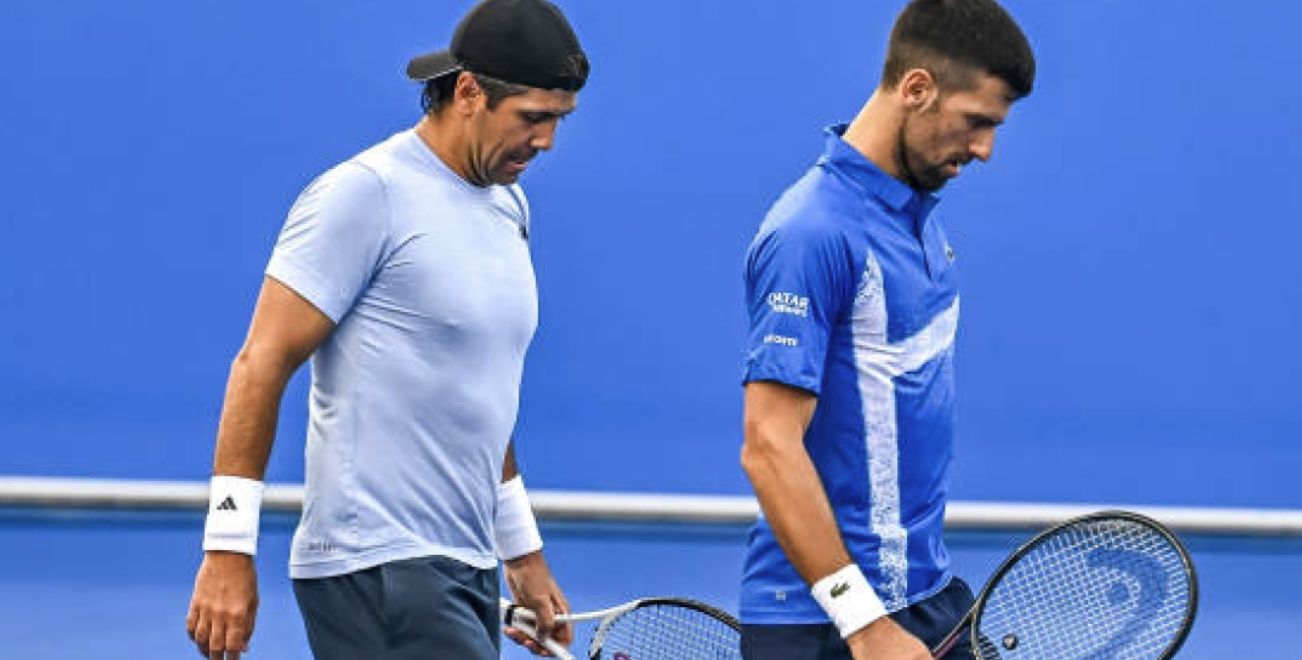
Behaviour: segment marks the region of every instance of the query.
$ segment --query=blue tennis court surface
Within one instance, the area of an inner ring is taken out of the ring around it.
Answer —
[[[71,658],[138,659],[199,657],[184,634],[184,618],[199,553],[202,520],[199,514],[168,512],[154,514],[32,511],[0,509],[0,639],[5,640],[1,657],[28,660],[67,660]],[[744,530],[740,527],[638,524],[551,523],[544,526],[550,560],[575,610],[598,608],[643,595],[670,593],[710,601],[734,612]],[[1278,645],[1302,627],[1302,539],[1187,538],[1199,570],[1203,595],[1198,620],[1180,658],[1200,660],[1281,660],[1302,658],[1296,644]],[[293,517],[272,514],[264,522],[259,577],[262,603],[250,658],[310,658],[285,571]],[[950,534],[949,544],[959,573],[977,588],[1002,557],[1028,535],[1024,533],[963,532]],[[516,659],[532,657],[520,649],[508,648],[502,657]]]

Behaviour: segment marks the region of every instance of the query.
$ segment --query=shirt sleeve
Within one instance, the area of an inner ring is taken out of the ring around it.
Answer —
[[[301,193],[292,208],[281,232],[266,270],[266,274],[284,284],[307,300],[337,324],[345,315],[368,285],[381,262],[388,240],[390,223],[388,203],[383,184],[374,172],[358,164],[344,163],[317,178]]]
[[[784,225],[760,234],[752,245],[747,260],[746,285],[749,326],[743,382],[775,381],[819,394],[832,330],[845,304],[851,296],[845,242],[840,234],[825,227]]]

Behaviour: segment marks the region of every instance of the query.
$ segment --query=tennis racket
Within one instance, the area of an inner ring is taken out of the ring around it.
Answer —
[[[655,597],[638,599],[600,611],[557,615],[556,620],[563,622],[599,621],[588,650],[588,660],[740,660],[740,625],[736,619],[724,611],[694,600],[671,597]],[[505,625],[519,629],[537,641],[536,616],[531,610],[501,600],[502,618]],[[574,660],[574,656],[558,643],[549,639],[540,643],[561,660]]]
[[[1165,660],[1177,653],[1192,625],[1197,607],[1197,578],[1190,556],[1175,535],[1153,519],[1125,511],[1104,511],[1069,520],[1041,533],[1020,547],[996,570],[963,620],[932,652],[934,658],[940,658],[968,631],[978,660]]]

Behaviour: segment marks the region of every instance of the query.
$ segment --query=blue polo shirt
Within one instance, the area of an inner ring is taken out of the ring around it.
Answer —
[[[954,256],[934,211],[938,198],[916,191],[881,170],[841,138],[845,126],[829,128],[823,155],[773,206],[748,251],[745,278],[750,329],[744,381],[776,381],[812,392],[819,398],[804,442],[824,486],[845,544],[890,612],[902,609],[941,590],[951,578],[942,532],[953,440],[955,396],[953,350],[959,306]],[[748,538],[741,598],[742,621],[751,624],[821,623],[828,620],[781,549],[768,522],[761,516]]]

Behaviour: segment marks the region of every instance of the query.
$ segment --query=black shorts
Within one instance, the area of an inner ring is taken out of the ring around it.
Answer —
[[[497,660],[500,654],[498,569],[481,570],[445,557],[427,557],[393,562],[357,572],[334,577],[293,580],[294,591],[305,624],[312,653],[317,660],[427,660],[449,658],[472,660]]]
[[[834,626],[829,623],[802,625],[743,625],[742,638],[742,653],[744,660],[852,660],[849,649]],[[932,596],[889,616],[930,648],[934,648],[957,624],[973,604],[975,598],[966,583],[955,576],[944,589]],[[965,635],[944,658],[944,660],[970,660],[974,657],[969,640]]]

